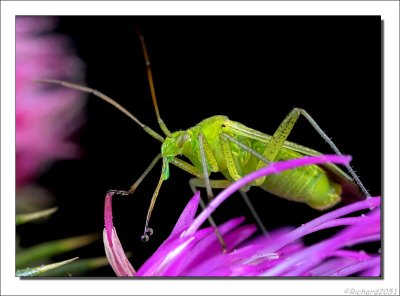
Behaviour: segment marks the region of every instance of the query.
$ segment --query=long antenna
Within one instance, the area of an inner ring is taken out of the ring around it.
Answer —
[[[78,90],[84,92],[92,94],[97,97],[110,104],[119,110],[134,121],[141,127],[151,136],[161,142],[164,142],[164,138],[156,132],[149,127],[145,125],[140,121],[132,114],[122,106],[114,100],[102,93],[94,89],[76,84],[59,80],[41,79],[36,80],[36,82],[59,85],[64,87]]]
[[[167,137],[171,137],[171,133],[160,116],[155,91],[152,72],[151,67],[150,61],[147,50],[144,38],[138,26],[136,24],[136,30],[140,40],[146,64],[146,68],[147,76],[151,93],[152,100],[156,114],[157,119],[160,127],[161,129]]]

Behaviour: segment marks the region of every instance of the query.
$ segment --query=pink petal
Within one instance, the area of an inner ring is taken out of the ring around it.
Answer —
[[[184,259],[190,251],[193,246],[199,241],[213,231],[212,229],[205,229],[197,232],[192,236],[188,238],[178,238],[167,242],[162,244],[162,245],[138,271],[137,276],[175,276],[175,271],[170,269],[169,266],[174,263]],[[168,273],[164,272],[168,268]]]
[[[218,206],[236,191],[245,185],[261,177],[281,172],[285,170],[296,168],[302,166],[314,164],[321,164],[330,162],[340,164],[348,164],[352,157],[347,156],[326,155],[320,155],[322,156],[305,157],[272,163],[265,167],[259,170],[247,175],[241,179],[235,182],[219,194],[195,220],[193,224],[189,228],[184,235],[189,236],[193,234],[204,222]]]
[[[331,238],[309,247],[295,254],[289,258],[287,260],[265,272],[263,276],[280,276],[286,274],[296,266],[302,265],[300,268],[296,269],[297,275],[303,274],[303,273],[319,264],[333,252],[345,246],[349,246],[360,243],[379,240],[380,226],[379,228],[380,215],[372,215],[367,222],[346,228]],[[343,207],[347,208],[353,205]]]
[[[195,214],[197,210],[200,198],[200,193],[196,191],[196,193],[189,202],[183,211],[169,237],[164,241],[153,255],[153,256],[149,258],[143,266],[138,270],[138,275],[143,275],[154,266],[159,265],[162,257],[167,254],[171,247],[171,243],[192,223]],[[203,232],[198,234],[198,237],[203,237]]]
[[[212,228],[198,229],[204,219],[225,199],[238,188],[264,174],[280,172],[279,169],[288,168],[294,165],[300,165],[330,161],[335,161],[347,163],[349,159],[334,156],[306,157],[301,161],[280,163],[277,167],[273,164],[250,175],[253,179],[248,178],[242,183],[235,183],[219,195],[219,201],[214,201],[194,220],[200,197],[198,193],[193,197],[183,212],[170,236],[136,274],[142,276],[319,276],[323,275],[342,276],[360,273],[361,277],[380,274],[379,264],[381,258],[343,248],[362,243],[380,240],[380,197],[374,198],[348,205],[323,215],[316,219],[296,229],[287,227],[273,231],[268,237],[262,236],[249,240],[256,229],[253,225],[238,226],[243,222],[241,218],[233,219],[218,227],[227,245],[227,254],[221,253],[221,247]],[[346,226],[344,230],[325,240],[313,245],[306,247],[299,241],[302,237],[313,232],[339,226]],[[109,251],[110,261],[117,274],[128,275],[130,262],[124,260],[122,247],[116,251]],[[112,225],[111,206],[111,196],[106,196],[105,217],[106,224],[105,237],[111,236],[111,245],[120,244]],[[363,216],[339,218],[356,211],[369,209],[379,207]],[[107,229],[111,229],[111,233],[107,233]],[[116,254],[121,257],[116,259]]]
[[[111,236],[109,239],[105,229],[103,232],[103,240],[105,248],[106,255],[108,260],[110,264],[117,276],[134,276],[136,273],[134,269],[127,258],[117,235],[115,228],[113,228],[111,232]]]
[[[117,276],[134,276],[136,273],[125,254],[125,253],[117,235],[116,230],[113,225],[112,210],[112,201],[113,193],[108,192],[106,195],[105,200],[104,214],[105,228],[103,232],[103,239],[106,255],[110,264]]]
[[[188,254],[180,260],[177,260],[171,264],[168,269],[163,270],[165,274],[171,274],[173,269],[175,274],[177,273],[184,275],[186,269],[190,269],[197,264],[214,257],[223,256],[221,245],[214,231],[213,231],[193,246]],[[244,228],[236,228],[243,220],[243,218],[235,218],[237,219],[232,219],[222,225],[218,226],[218,228],[227,245],[227,251],[231,250],[236,244],[238,242],[242,241],[256,231],[255,226],[251,225],[244,226]]]
[[[375,267],[380,266],[380,256],[370,258],[357,263],[342,267],[342,268],[330,274],[327,275],[329,276],[346,276],[351,275],[360,271]]]
[[[174,228],[171,233],[170,237],[167,239],[171,239],[179,235],[190,226],[191,222],[192,223],[197,210],[200,199],[200,193],[198,190],[186,206],[179,218]]]
[[[109,192],[106,195],[105,199],[104,216],[105,228],[107,236],[108,242],[109,243],[111,247],[113,247],[112,238],[112,232],[114,228],[113,224],[112,209],[112,198],[114,194]]]

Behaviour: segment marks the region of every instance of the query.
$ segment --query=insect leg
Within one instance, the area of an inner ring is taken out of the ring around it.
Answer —
[[[148,167],[139,178],[130,188],[128,192],[131,194],[134,193],[134,192],[143,180],[153,168],[157,162],[161,159],[161,154],[158,154],[153,160]]]
[[[264,235],[268,235],[268,233],[261,220],[259,216],[251,202],[246,192],[242,190],[238,190],[246,204],[255,220],[260,229]]]
[[[319,126],[311,116],[303,109],[298,108],[294,108],[286,117],[275,132],[268,144],[263,154],[267,159],[274,160],[279,151],[288,137],[298,119],[300,115],[303,115],[307,120],[314,128],[323,139],[327,142],[337,155],[341,156],[342,154],[333,142]],[[367,198],[370,196],[370,195],[350,165],[344,165],[354,180]],[[257,168],[261,168],[264,164],[260,162]]]
[[[226,244],[212,216],[209,216],[207,219],[214,230],[222,249],[222,253],[226,253],[226,248],[227,250]],[[199,187],[203,188],[207,186],[204,179],[195,178],[191,178],[189,181],[190,186],[194,194],[196,192],[198,187]],[[229,186],[230,182],[226,180],[209,180],[208,178],[209,183],[208,185],[213,188],[225,188]],[[201,206],[203,210],[207,207],[202,199],[200,199],[200,206]]]
[[[262,155],[257,152],[251,148],[237,140],[229,135],[225,133],[222,133],[221,136],[231,141],[242,148],[244,150],[248,152],[254,156],[258,158],[262,161],[267,164],[269,164],[271,161],[266,158]]]
[[[207,192],[208,201],[210,202],[214,197],[211,186],[209,177],[208,164],[210,164],[212,171],[218,171],[218,167],[217,162],[207,141],[202,132],[198,136],[199,143],[199,147],[203,172],[204,183],[206,188]],[[226,244],[219,230],[218,229],[216,224],[213,219],[209,219],[210,224],[212,225],[220,243],[222,248],[223,253],[226,253]],[[200,202],[203,204],[203,201]],[[202,204],[203,210],[204,208]]]
[[[231,183],[227,180],[214,180],[210,179],[209,182],[210,182],[210,186],[214,189],[224,189],[228,187]],[[196,189],[199,188],[205,188],[206,184],[205,185],[204,179],[195,178],[191,178],[189,181],[190,186],[193,192],[196,192]]]
[[[229,135],[225,133],[221,133],[221,137],[226,139],[234,143],[240,147],[244,150],[250,153],[261,160],[262,161],[267,164],[270,163],[265,157],[252,149],[246,145],[235,139]],[[249,209],[258,225],[263,233],[266,234],[268,233],[265,228],[259,216],[254,207],[250,201],[248,196],[246,192],[244,190],[240,190],[240,193],[242,197]]]
[[[214,196],[210,184],[209,175],[208,164],[210,165],[211,169],[211,171],[218,171],[218,167],[217,162],[207,141],[202,132],[198,136],[200,153],[202,166],[203,170],[203,175],[206,187],[207,192],[207,196],[210,203]]]
[[[233,160],[232,152],[229,147],[228,141],[231,141],[250,153],[257,157],[262,161],[269,163],[269,161],[264,157],[249,147],[225,133],[221,133],[220,136],[222,152],[228,169],[229,173],[234,180],[238,180],[242,177],[239,173]],[[259,216],[250,201],[247,195],[244,190],[239,190],[242,197],[260,228],[262,232],[266,234],[267,232]]]
[[[201,179],[203,176],[202,172],[197,168],[183,160],[176,157],[174,157],[170,162],[170,163],[187,172]]]
[[[234,143],[240,147],[244,150],[248,152],[262,161],[266,164],[268,164],[271,162],[262,155],[257,152],[239,141],[235,139],[229,135],[225,133],[221,133],[221,137],[225,138],[230,141]],[[266,177],[261,177],[263,178],[256,179],[252,184],[256,186],[258,186],[264,182],[265,178]]]
[[[190,180],[203,180],[204,176],[202,172],[197,168],[181,159],[175,157],[169,162],[172,164],[193,175],[197,177]],[[210,216],[207,218],[210,224],[214,229],[219,240],[224,254],[226,251],[226,244],[223,239],[212,216]],[[200,206],[201,206],[203,210],[207,207],[206,206],[204,202],[200,197]],[[191,182],[189,182],[189,183],[194,194],[196,191],[196,186],[192,186]],[[212,185],[214,180],[210,180]],[[220,187],[216,187],[214,188],[218,188]],[[201,184],[204,184],[204,180],[203,183]]]
[[[268,235],[268,233],[263,224],[260,218],[250,200],[246,192],[242,190],[239,190],[240,193],[243,199],[248,207],[256,222],[263,234]],[[225,180],[210,180],[210,184],[212,188],[216,188],[221,189],[227,188],[231,183],[229,181]],[[205,184],[203,179],[192,178],[189,181],[190,186],[193,192],[195,192],[196,188],[200,187],[204,188]]]
[[[229,146],[229,144],[227,138],[222,135],[224,133],[221,133],[220,136],[221,149],[222,151],[223,157],[229,173],[233,180],[237,181],[238,180],[243,177],[238,171],[237,167],[235,165],[235,161],[234,163],[232,152]]]
[[[129,190],[109,190],[108,193],[112,193],[122,195],[129,195],[134,193],[134,192],[143,180],[153,168],[158,161],[160,160],[161,156],[161,154],[158,154],[153,160],[148,167],[139,178],[130,188]]]
[[[341,153],[334,143],[319,126],[311,116],[303,109],[298,108],[294,108],[293,112],[299,113],[304,116],[307,120],[313,127],[318,133],[328,144],[334,151],[337,155],[341,156],[342,154]],[[349,164],[345,164],[345,166],[348,171],[354,180],[367,198],[370,197],[370,194],[354,171]]]

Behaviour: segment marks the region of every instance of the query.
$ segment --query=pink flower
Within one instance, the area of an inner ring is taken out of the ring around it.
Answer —
[[[71,52],[68,41],[65,37],[50,32],[55,27],[55,19],[50,17],[16,17],[16,180],[19,187],[32,180],[48,163],[57,159],[69,158],[77,155],[78,147],[67,139],[81,123],[80,114],[84,100],[78,92],[60,87],[51,87],[35,82],[34,79],[47,78],[68,80],[81,78],[84,63]]]
[[[244,177],[219,194],[200,215],[194,218],[199,203],[200,195],[196,193],[182,213],[170,236],[146,262],[136,271],[131,265],[125,255],[112,222],[111,194],[107,194],[105,202],[105,216],[104,245],[109,262],[118,276],[267,276],[380,276],[380,254],[369,254],[363,251],[357,251],[347,248],[359,244],[380,241],[380,198],[376,197],[348,205],[325,214],[295,229],[286,227],[272,231],[268,236],[251,237],[256,230],[255,225],[242,225],[244,219],[240,217],[231,219],[218,227],[227,245],[227,252],[223,254],[217,238],[212,228],[199,229],[207,217],[225,200],[244,185],[262,176],[305,165],[318,164],[329,162],[343,164],[349,163],[350,157],[327,156],[307,157],[281,162],[277,162]],[[331,237],[309,246],[303,245],[301,238],[310,233],[337,226],[345,226],[342,230]],[[343,218],[341,217],[362,210],[371,210],[366,214]]]

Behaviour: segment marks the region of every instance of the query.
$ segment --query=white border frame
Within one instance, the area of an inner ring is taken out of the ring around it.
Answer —
[[[43,1],[25,1],[1,2],[1,153],[1,295],[59,295],[64,294],[97,295],[160,294],[167,295],[200,294],[229,295],[270,294],[278,295],[289,294],[308,295],[345,294],[345,290],[349,288],[368,291],[388,288],[399,289],[399,192],[398,188],[399,174],[399,2],[395,1],[275,1],[264,2],[260,1],[221,1],[205,2],[155,1],[144,2],[116,1],[73,1],[69,2]],[[226,280],[105,280],[21,280],[15,277],[15,207],[15,87],[15,15],[126,15],[128,11],[130,15],[162,15],[166,14],[183,15],[261,15],[381,15],[384,22],[384,88],[385,102],[384,107],[385,169],[384,173],[385,213],[384,217],[385,235],[384,255],[385,263],[384,280]]]

